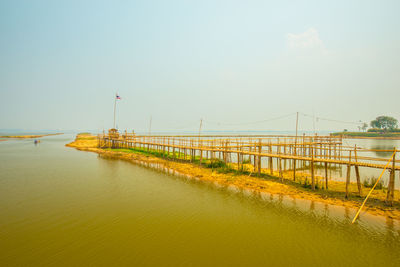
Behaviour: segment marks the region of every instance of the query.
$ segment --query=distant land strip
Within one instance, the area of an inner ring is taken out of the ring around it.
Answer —
[[[50,134],[34,135],[6,135],[0,136],[0,138],[11,138],[24,139],[35,138],[39,138],[47,136],[61,135],[64,133],[53,133],[55,134]]]
[[[400,133],[396,132],[381,133],[373,132],[336,132],[329,135],[334,136],[342,136],[343,138],[354,139],[383,139],[400,140]]]

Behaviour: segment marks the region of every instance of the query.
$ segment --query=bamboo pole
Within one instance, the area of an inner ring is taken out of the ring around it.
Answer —
[[[315,190],[315,182],[314,165],[314,145],[312,144],[310,148],[311,152],[310,150],[312,160],[311,161],[311,174],[312,186],[312,190]]]
[[[294,153],[295,157],[297,154],[297,149],[296,145],[297,147],[298,130],[298,118],[299,112],[296,112],[296,132],[294,146]],[[293,181],[296,181],[296,159],[294,159],[293,162]]]
[[[357,165],[353,166],[355,167],[356,179],[357,180],[358,194],[360,196],[362,196],[362,189],[360,175],[359,170],[359,166]],[[355,161],[356,163],[358,159],[357,158],[357,149],[356,144],[354,150]]]
[[[273,158],[271,157],[270,156],[269,161],[270,174],[273,175]],[[272,145],[270,141],[269,149],[269,153],[273,154],[272,153]]]
[[[285,172],[287,168],[287,161],[288,160],[284,159],[284,168]],[[286,154],[286,144],[285,142],[284,149],[283,153]]]
[[[394,193],[395,187],[395,164],[396,148],[394,148],[392,165],[392,169],[390,173],[390,178],[388,186],[387,196],[386,199],[386,203],[391,206],[393,206]]]
[[[253,172],[256,172],[257,163],[256,160],[256,155],[253,155],[253,163],[254,165]],[[254,148],[254,152],[256,152],[256,145]]]
[[[350,180],[351,164],[350,166],[351,158],[351,151],[349,151],[349,162],[347,166],[346,184],[346,189],[345,198],[348,199],[349,195],[349,190]]]
[[[296,181],[296,159],[293,159],[293,181]],[[296,148],[294,148],[295,150],[295,156],[296,154]]]
[[[372,188],[367,195],[358,211],[355,216],[352,222],[352,225],[355,222],[361,211],[365,204],[372,192],[375,188],[377,184],[378,184],[384,173],[386,169],[394,157],[396,153],[396,151],[395,150],[385,166],[376,182]]]
[[[328,190],[328,163],[326,162],[324,163],[325,171],[325,189]]]

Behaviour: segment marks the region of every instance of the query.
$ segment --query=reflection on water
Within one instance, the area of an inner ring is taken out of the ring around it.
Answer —
[[[141,162],[134,164],[118,160],[100,158],[95,154],[62,147],[67,138],[53,137],[44,139],[39,147],[24,141],[2,142],[0,148],[0,260],[4,266],[17,265],[175,265],[288,265],[292,266],[327,265],[382,265],[395,266],[400,263],[399,221],[363,214],[360,221],[354,225],[350,223],[355,211],[322,203],[295,199],[282,195],[258,193],[233,187],[223,187],[211,182],[206,183],[175,172],[166,166]]]
[[[389,150],[393,151],[394,148],[399,149],[400,147],[400,140],[390,140],[370,139],[344,139],[345,144],[349,144],[352,146],[357,145],[357,147],[360,147],[368,149],[385,150]],[[382,152],[374,151],[367,155],[381,157],[385,157],[389,158],[392,154],[394,152]]]
[[[378,144],[371,146],[370,150],[371,149],[376,150],[390,150],[388,151],[373,151],[376,157],[383,157],[390,158],[393,153],[394,147],[390,145],[382,144]]]

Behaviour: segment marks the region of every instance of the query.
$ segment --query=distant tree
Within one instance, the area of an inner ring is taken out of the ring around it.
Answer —
[[[376,120],[371,121],[370,125],[374,128],[383,129],[384,131],[396,129],[398,126],[398,122],[395,118],[387,116],[380,116],[375,119]]]
[[[364,132],[367,130],[368,126],[368,124],[364,122],[362,126],[363,127],[361,127]]]
[[[343,132],[348,132],[348,130],[346,129],[344,129]]]

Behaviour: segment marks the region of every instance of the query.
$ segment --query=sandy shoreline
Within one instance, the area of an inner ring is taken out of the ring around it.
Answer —
[[[257,177],[241,174],[220,173],[217,171],[187,162],[181,162],[168,160],[150,155],[145,155],[138,153],[130,153],[97,148],[97,140],[95,136],[86,135],[84,136],[77,136],[77,140],[65,146],[73,147],[79,150],[98,153],[102,157],[120,159],[133,162],[139,161],[157,164],[161,164],[167,168],[198,180],[216,183],[221,186],[228,187],[233,186],[243,190],[248,190],[260,193],[266,193],[289,196],[293,198],[313,201],[333,205],[340,206],[352,209],[356,212],[364,198],[352,196],[348,201],[338,192],[331,192],[322,190],[312,191],[311,189],[305,188],[288,180],[280,182],[279,178],[271,176],[267,177]],[[386,206],[381,198],[383,197],[382,192],[377,191],[375,198],[371,198],[367,203],[362,213],[366,212],[372,215],[385,216],[393,219],[400,220],[400,207],[397,194],[395,198],[395,202],[393,207]],[[339,188],[345,184],[342,182],[332,182],[333,185]],[[367,191],[368,187],[363,189]]]

